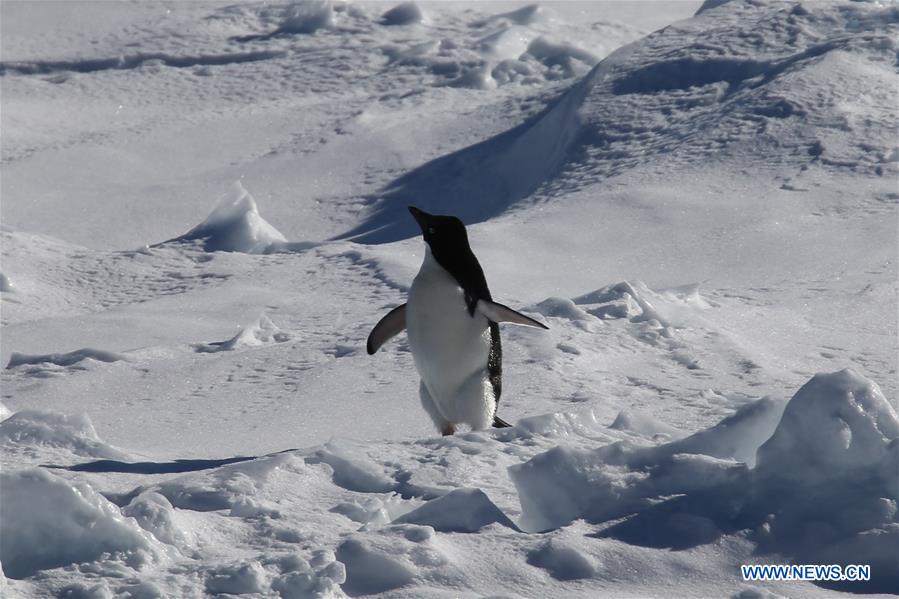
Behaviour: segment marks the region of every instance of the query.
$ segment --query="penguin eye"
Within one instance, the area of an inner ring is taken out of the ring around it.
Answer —
[[[428,233],[433,235],[434,233],[435,235],[435,231],[434,227],[429,227],[428,229]]]

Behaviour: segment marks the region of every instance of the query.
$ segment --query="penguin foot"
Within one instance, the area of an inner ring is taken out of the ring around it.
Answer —
[[[444,436],[449,436],[454,434],[455,432],[455,426],[452,424],[446,424],[441,430],[441,434]]]
[[[512,425],[495,415],[492,426],[495,428],[504,428],[511,427]]]

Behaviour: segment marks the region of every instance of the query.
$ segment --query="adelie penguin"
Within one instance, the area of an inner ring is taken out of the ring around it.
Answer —
[[[415,365],[421,380],[419,390],[422,405],[442,434],[452,435],[459,424],[467,424],[474,430],[511,426],[496,415],[502,384],[502,353],[498,323],[505,322],[546,329],[546,325],[493,301],[482,268],[470,247],[464,223],[456,217],[429,214],[414,207],[408,209],[421,228],[426,246],[423,263],[409,290],[408,301],[383,317],[369,334],[367,352],[372,355],[388,340],[406,329]]]

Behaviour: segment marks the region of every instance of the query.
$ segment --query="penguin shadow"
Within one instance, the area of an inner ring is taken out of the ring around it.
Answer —
[[[293,448],[257,456],[239,456],[217,459],[179,459],[167,462],[132,462],[104,459],[66,466],[50,464],[42,464],[41,467],[49,469],[65,470],[75,472],[102,473],[121,473],[150,475],[161,474],[175,474],[208,470],[235,463],[246,462],[299,450]]]

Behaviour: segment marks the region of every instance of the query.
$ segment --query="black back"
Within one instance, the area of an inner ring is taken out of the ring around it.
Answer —
[[[463,291],[467,310],[473,317],[479,299],[492,300],[483,270],[470,247],[465,227],[461,220],[453,216],[432,215],[413,207],[408,208],[422,229],[423,237],[436,261],[455,279]],[[496,402],[500,398],[502,386],[502,352],[499,327],[497,323],[489,321],[491,344],[488,360],[488,373]]]

